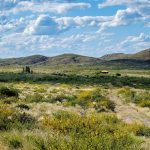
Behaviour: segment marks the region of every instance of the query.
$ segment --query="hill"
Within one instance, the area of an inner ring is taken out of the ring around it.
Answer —
[[[53,57],[50,57],[46,63],[48,65],[53,65],[68,64],[82,64],[80,65],[85,64],[94,64],[99,62],[100,60],[100,59],[92,57],[85,56],[74,54],[65,54],[57,56]]]
[[[104,60],[108,60],[106,61],[111,60],[119,60],[128,59],[132,60],[130,59],[135,60],[150,60],[150,49],[145,49],[147,50],[144,50],[140,52],[134,54],[130,54],[118,53],[108,54],[101,57],[100,59]]]
[[[0,66],[18,65],[57,65],[74,64],[90,64],[97,63],[101,60],[100,59],[86,56],[83,56],[75,54],[65,54],[61,55],[52,57],[48,57],[40,55],[35,55],[26,57],[16,58],[4,59],[0,59]]]
[[[150,49],[146,49],[148,50],[145,50],[135,54],[125,54],[121,53],[113,54],[106,55],[100,58],[97,58],[85,56],[74,54],[64,54],[52,57],[48,57],[40,55],[35,55],[26,57],[14,58],[4,59],[0,59],[0,66],[15,66],[34,65],[48,66],[63,65],[98,65],[104,68],[118,69],[123,68],[137,68],[150,69]]]
[[[25,57],[16,58],[2,59],[0,59],[0,66],[4,66],[15,65],[30,65],[37,64],[41,64],[48,60],[48,57],[40,55],[35,55],[31,56]]]

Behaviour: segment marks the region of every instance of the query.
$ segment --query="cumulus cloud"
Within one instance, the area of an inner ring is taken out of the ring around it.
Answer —
[[[107,21],[111,20],[111,17],[97,16],[87,16],[79,17],[81,16],[73,17],[60,17],[58,18],[54,17],[50,17],[47,15],[40,15],[35,21],[31,21],[31,22],[24,31],[24,33],[30,34],[41,35],[51,35],[60,33],[65,31],[69,29],[75,27],[73,28],[88,27],[86,26],[93,27],[99,27],[101,23]]]
[[[36,21],[32,24],[32,22],[24,31],[24,33],[30,34],[41,35],[46,35],[57,34],[63,31],[59,26],[59,24],[55,22],[55,20],[46,15],[42,15],[38,17]]]
[[[16,13],[28,11],[44,13],[45,12],[61,13],[65,13],[70,10],[75,9],[84,9],[89,8],[92,6],[88,3],[66,3],[68,2],[61,3],[53,1],[47,1],[49,0],[44,1],[34,0],[0,0],[1,5],[0,6],[0,10],[5,11],[7,10],[7,13]]]
[[[112,17],[112,20],[107,21],[103,23],[102,23],[101,27],[99,31],[100,32],[109,27],[114,27],[122,25],[127,25],[133,23],[134,23],[141,20],[141,21],[145,19],[142,15],[143,14],[141,14],[135,9],[128,8],[124,10],[118,10],[116,14]]]
[[[146,24],[150,18],[150,1],[148,0],[116,0],[106,0],[105,2],[98,5],[99,9],[100,8],[111,6],[121,5],[125,5],[127,8],[123,10],[118,10],[115,15],[114,15],[112,20],[102,24],[100,31],[101,31],[109,27],[114,27],[122,25],[128,25],[135,22],[140,21]]]

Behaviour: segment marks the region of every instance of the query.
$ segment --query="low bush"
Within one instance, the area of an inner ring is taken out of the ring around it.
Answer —
[[[29,110],[30,108],[28,105],[24,104],[19,104],[15,107],[22,109],[20,110]]]
[[[3,140],[5,144],[6,144],[12,149],[19,149],[23,147],[22,141],[19,134],[18,136],[16,133],[12,134],[6,133],[3,135]]]
[[[19,95],[18,90],[12,88],[2,87],[0,89],[0,96],[9,97],[18,97]]]
[[[122,95],[126,101],[127,102],[132,102],[142,107],[146,107],[150,108],[150,92],[145,90],[146,91],[136,92],[134,91],[129,88],[121,88],[123,89],[119,90],[118,94]]]
[[[4,97],[0,100],[5,104],[10,104],[15,103],[19,101],[19,99],[15,97]]]
[[[146,107],[150,108],[150,100],[142,100],[139,104],[139,106],[144,107]]]
[[[141,136],[150,137],[150,128],[145,126],[139,126],[138,130],[136,131],[136,135],[139,136]]]
[[[77,104],[83,107],[84,108],[92,107],[98,110],[98,111],[101,110],[109,110],[114,111],[115,109],[115,103],[109,100],[106,95],[107,93],[107,92],[99,88],[96,89],[92,91],[85,91],[81,92],[77,98],[76,103]]]
[[[15,113],[17,114],[13,114],[12,119],[12,120],[11,124],[13,128],[16,128],[20,130],[21,129],[34,129],[36,126],[36,119],[30,115],[26,113]]]
[[[150,137],[150,128],[144,125],[134,124],[129,124],[131,125],[127,125],[129,126],[127,127],[129,132],[133,132],[136,136],[141,136]]]
[[[33,95],[27,95],[26,98],[26,102],[33,103],[35,102],[36,103],[45,101],[44,100],[44,96],[39,94],[35,94]]]
[[[84,117],[75,113],[72,113],[60,111],[53,114],[53,117],[50,117],[46,116],[42,121],[42,125],[43,129],[46,129],[46,132],[49,129],[55,132],[55,135],[58,135],[60,138],[55,141],[55,145],[57,142],[57,144],[54,149],[59,149],[61,146],[63,150],[67,149],[69,150],[73,149],[80,150],[80,149],[87,150],[91,150],[96,149],[100,150],[107,149],[120,149],[124,150],[129,149],[136,149],[139,145],[139,143],[137,139],[127,131],[125,124],[124,124],[113,115],[97,114],[99,113],[95,114],[85,115]]]
[[[9,130],[11,129],[15,129],[15,128],[20,130],[25,129],[33,129],[36,125],[36,119],[30,115],[25,113],[20,113],[14,109],[12,108],[10,108],[6,106],[1,106],[0,109],[0,130],[3,131]]]
[[[116,73],[116,77],[117,75],[118,77],[122,75],[120,73]]]
[[[12,138],[14,139],[9,140],[11,139],[8,140],[8,144],[10,147],[11,148],[15,149],[22,148],[22,142],[18,139],[16,139]]]
[[[134,101],[135,95],[136,94],[135,91],[134,91],[130,88],[126,87],[128,88],[123,88],[118,91],[118,94],[123,96],[126,101],[126,102],[130,102]]]

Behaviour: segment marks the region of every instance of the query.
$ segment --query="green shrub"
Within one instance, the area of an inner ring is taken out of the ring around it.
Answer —
[[[18,90],[12,88],[2,87],[0,89],[0,96],[9,97],[18,97],[19,95]]]
[[[26,109],[24,110],[29,110],[30,108],[28,105],[24,104],[19,104],[15,107],[22,109],[20,110]]]
[[[22,147],[22,145],[21,141],[20,141],[17,139],[13,139],[9,141],[9,146],[12,148],[17,149]]]
[[[4,133],[6,134],[2,135],[3,139],[2,139],[4,142],[5,143],[12,149],[19,149],[23,147],[22,141],[20,135],[17,135],[15,132],[14,134],[8,133]]]
[[[47,130],[50,129],[54,131],[55,135],[57,135],[61,138],[55,139],[55,148],[53,149],[59,149],[60,147],[65,150],[66,149],[70,150],[72,149],[81,150],[79,149],[86,150],[92,150],[96,149],[100,150],[107,149],[119,149],[124,150],[129,149],[136,149],[138,146],[138,140],[132,135],[127,130],[125,125],[113,115],[95,114],[85,115],[84,117],[79,115],[75,113],[72,113],[60,111],[53,114],[53,117],[50,117],[46,116],[42,122],[42,127]],[[47,140],[51,142],[51,139]]]
[[[123,96],[127,103],[128,102],[134,102],[135,98],[135,94],[137,93],[130,88],[123,88],[119,90],[118,93],[119,94]]]
[[[35,95],[27,95],[26,97],[26,101],[32,103],[37,102],[35,103],[42,102],[44,101],[44,97],[42,95],[38,94],[33,94]]]
[[[120,73],[116,73],[116,76],[121,76],[121,74]]]
[[[144,100],[140,102],[139,105],[140,106],[142,107],[146,107],[150,108],[150,101],[148,100],[149,101]]]
[[[141,136],[143,136],[150,137],[150,128],[145,126],[139,126],[138,130],[136,131],[136,135]]]
[[[118,94],[122,95],[126,101],[127,102],[132,102],[142,107],[146,107],[150,108],[150,92],[148,91],[144,91],[138,92],[134,91],[129,88],[122,88],[122,89],[118,91]]]
[[[98,109],[98,112],[106,111],[109,110],[114,111],[115,109],[115,103],[109,100],[105,100],[95,103],[94,107],[97,111]]]
[[[135,103],[142,107],[146,107],[150,108],[150,92],[146,91],[142,91],[142,92],[137,93],[135,97]]]
[[[36,126],[36,122],[35,118],[28,114],[24,113],[20,113],[14,109],[12,108],[10,108],[6,106],[1,106],[0,109],[0,130],[3,131],[12,129],[16,129],[15,128],[20,130],[21,129],[31,129],[35,127]]]
[[[12,127],[20,129],[31,129],[35,128],[36,124],[36,119],[30,115],[25,113],[17,113],[13,115],[12,118],[12,124],[11,122],[12,126]]]
[[[106,96],[106,91],[103,90],[99,88],[96,89],[92,91],[85,91],[81,92],[77,98],[76,103],[77,104],[83,107],[84,108],[93,107],[99,111],[105,110],[103,111],[105,111],[109,110],[114,111],[115,107],[115,103],[109,100]]]
[[[19,99],[15,97],[4,97],[3,99],[2,97],[2,102],[5,104],[10,104],[18,102]]]

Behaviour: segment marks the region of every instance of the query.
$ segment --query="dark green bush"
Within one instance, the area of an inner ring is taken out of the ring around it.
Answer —
[[[122,76],[122,77],[107,75],[103,76],[101,75],[85,76],[72,74],[63,76],[55,75],[48,75],[34,74],[30,74],[12,73],[0,73],[0,81],[3,82],[13,82],[20,81],[33,82],[37,82],[46,81],[54,83],[58,83],[77,84],[79,85],[84,84],[91,84],[91,85],[95,84],[99,85],[99,84],[103,85],[107,85],[110,83],[114,86],[118,87],[127,86],[134,87],[149,88],[150,84],[150,79],[148,78],[140,77],[136,77]]]
[[[121,76],[121,74],[120,73],[116,73],[116,76]]]
[[[13,139],[7,142],[10,142],[8,143],[11,148],[15,149],[22,148],[22,142],[16,139]]]
[[[0,89],[0,96],[11,97],[18,97],[19,95],[18,90],[12,88],[2,87]]]
[[[18,104],[16,107],[21,109],[22,111],[22,109],[29,110],[30,108],[28,105],[24,104]]]

